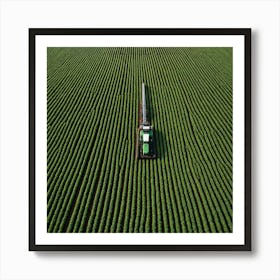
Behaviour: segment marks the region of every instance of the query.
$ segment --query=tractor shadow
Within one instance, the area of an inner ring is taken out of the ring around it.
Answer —
[[[166,138],[164,132],[158,129],[154,124],[153,120],[156,113],[155,108],[152,103],[152,97],[151,99],[152,94],[156,94],[156,92],[154,92],[150,86],[145,85],[146,98],[147,112],[147,117],[151,124],[152,124],[155,137],[155,146],[156,158],[163,159],[167,153],[167,151],[166,146],[167,148]]]

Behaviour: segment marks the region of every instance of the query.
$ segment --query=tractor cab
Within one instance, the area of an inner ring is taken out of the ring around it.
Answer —
[[[153,143],[152,144],[153,138],[153,131],[151,126],[142,126],[142,128],[140,131],[140,142],[142,145],[142,152],[143,156],[150,156],[151,154],[152,147]]]

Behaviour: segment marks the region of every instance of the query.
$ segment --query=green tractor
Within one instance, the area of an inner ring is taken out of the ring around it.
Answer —
[[[137,138],[137,155],[138,159],[151,159],[156,158],[155,147],[155,141],[153,129],[153,128],[148,120],[147,122],[147,111],[146,107],[145,90],[145,86],[143,82],[142,85],[142,104],[140,104],[139,111],[139,120],[140,124],[138,129]]]

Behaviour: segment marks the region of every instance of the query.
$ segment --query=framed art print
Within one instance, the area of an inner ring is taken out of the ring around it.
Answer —
[[[155,250],[247,251],[251,249],[251,29],[29,29],[29,202],[29,249],[33,251],[48,250]]]

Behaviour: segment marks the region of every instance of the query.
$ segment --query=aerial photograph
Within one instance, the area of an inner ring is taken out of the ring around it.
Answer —
[[[232,47],[133,47],[47,47],[47,229],[48,233],[215,233],[233,233],[233,103],[232,84],[233,54]]]

